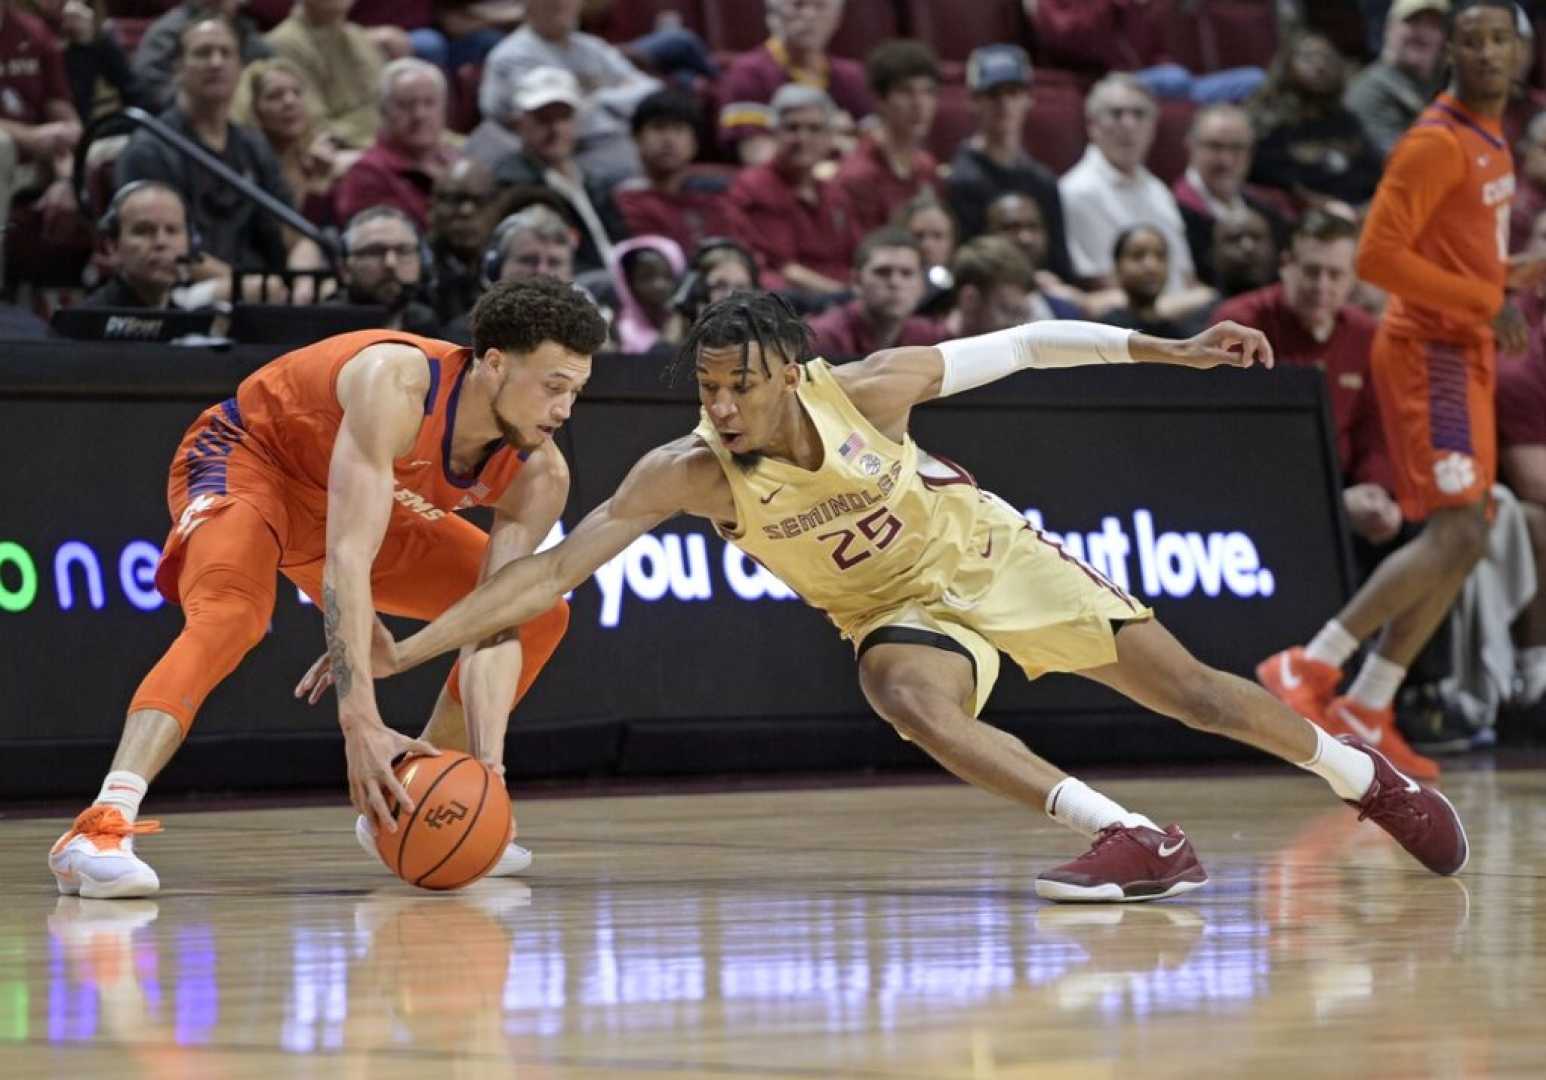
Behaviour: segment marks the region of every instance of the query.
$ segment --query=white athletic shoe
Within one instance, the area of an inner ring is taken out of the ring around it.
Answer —
[[[485,877],[515,877],[524,872],[531,864],[533,857],[530,851],[512,841],[508,845],[493,869]],[[382,866],[386,866],[377,848],[374,829],[369,819],[363,815],[357,815],[355,827],[355,835],[359,845]]]
[[[161,831],[160,822],[152,820],[128,822],[117,807],[99,804],[89,807],[76,818],[72,826],[53,846],[48,857],[48,865],[54,875],[60,893],[94,899],[114,899],[152,896],[160,890],[157,873],[133,852],[133,837]]]

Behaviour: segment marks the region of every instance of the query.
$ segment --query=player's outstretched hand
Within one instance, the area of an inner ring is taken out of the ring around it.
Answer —
[[[397,673],[396,642],[389,630],[377,619],[373,623],[371,665],[373,678],[382,678]],[[296,686],[293,693],[296,698],[305,698],[310,705],[315,705],[333,684],[330,655],[325,651],[311,666]]]
[[[1173,362],[1200,369],[1224,366],[1248,368],[1260,362],[1267,369],[1274,367],[1274,356],[1270,343],[1261,331],[1229,321],[1223,321],[1180,343]]]
[[[393,762],[403,754],[437,756],[439,752],[432,744],[397,733],[378,720],[374,722],[361,722],[346,726],[344,730],[350,801],[360,813],[374,818],[377,828],[394,834],[397,830],[395,815],[391,808],[398,807],[410,814],[416,806],[393,771]]]

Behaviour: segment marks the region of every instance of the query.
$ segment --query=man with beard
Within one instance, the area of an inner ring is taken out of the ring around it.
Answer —
[[[424,334],[437,333],[439,325],[435,312],[422,300],[432,269],[425,244],[405,212],[393,206],[376,206],[358,212],[349,222],[343,234],[342,283],[345,291],[337,299],[354,305],[379,306],[386,309],[386,317],[381,328]]]
[[[464,651],[435,706],[421,742],[395,732],[380,718],[370,674],[372,636],[389,638],[372,611],[430,620],[508,561],[532,553],[554,525],[568,495],[568,467],[551,438],[568,417],[608,331],[593,303],[568,285],[544,277],[496,285],[473,309],[473,350],[396,331],[370,330],[332,337],[282,356],[245,378],[234,396],[206,410],[188,430],[172,461],[168,497],[173,524],[155,577],[161,593],[184,608],[185,627],[132,698],[122,738],[98,798],[51,850],[48,863],[62,893],[98,898],[147,896],[159,890],[157,873],[133,852],[134,836],[159,831],[159,823],[135,820],[148,784],[171,759],[206,697],[267,633],[280,569],[323,613],[327,666],[336,689],[353,804],[393,831],[389,804],[414,805],[390,768],[402,752],[434,753],[436,746],[462,749],[500,768],[508,713],[555,649],[569,618],[563,602]],[[492,506],[495,516],[488,535],[453,512],[479,505]],[[529,853],[511,844],[493,873],[519,873],[529,862]]]

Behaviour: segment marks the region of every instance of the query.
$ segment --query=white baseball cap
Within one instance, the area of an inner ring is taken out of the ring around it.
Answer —
[[[569,70],[555,66],[541,66],[528,71],[519,78],[514,88],[514,105],[519,112],[534,111],[552,103],[564,103],[577,110],[581,107],[583,96],[577,79]]]

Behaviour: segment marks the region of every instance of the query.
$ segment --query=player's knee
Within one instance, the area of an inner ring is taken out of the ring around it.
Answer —
[[[1486,553],[1489,526],[1481,512],[1473,507],[1443,512],[1434,516],[1430,523],[1435,541],[1442,548],[1444,560],[1451,565],[1469,566],[1480,560]]]
[[[896,682],[866,688],[868,696],[880,715],[906,736],[916,742],[927,742],[931,734],[941,725],[949,722],[958,709],[953,709],[947,697],[933,688],[913,683]]]
[[[272,609],[273,592],[240,572],[214,567],[200,576],[195,587],[184,594],[184,609],[189,626],[225,643],[232,649],[244,654],[261,642],[268,630]]]

